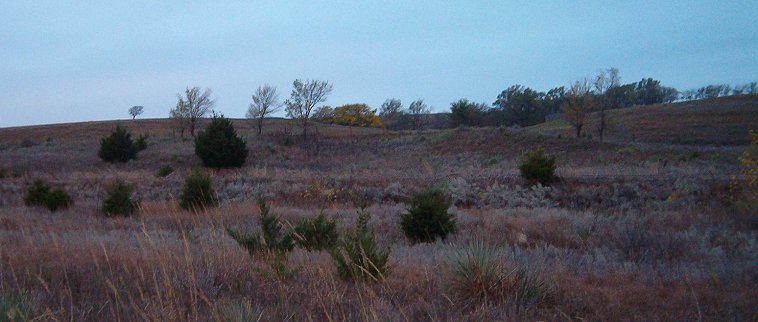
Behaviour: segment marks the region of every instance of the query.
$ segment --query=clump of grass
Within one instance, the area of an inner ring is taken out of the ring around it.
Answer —
[[[532,183],[539,183],[545,186],[550,185],[554,178],[556,158],[553,156],[548,156],[542,148],[530,152],[528,152],[519,167],[520,173],[523,178]]]
[[[339,235],[337,231],[337,223],[335,219],[329,219],[324,212],[320,212],[315,218],[308,218],[300,220],[293,228],[292,235],[297,246],[302,247],[309,251],[331,249],[336,245],[339,239]]]
[[[338,275],[343,279],[354,280],[377,281],[381,280],[390,272],[389,261],[390,248],[381,248],[377,242],[374,233],[368,227],[368,222],[370,218],[370,213],[363,208],[358,211],[358,221],[354,232],[348,233],[335,249],[330,250],[330,254],[336,266]]]
[[[538,273],[528,268],[511,268],[506,265],[503,258],[497,250],[481,241],[477,241],[456,252],[451,261],[447,286],[458,304],[465,309],[470,309],[479,305],[488,305],[510,303],[519,307],[545,303],[553,298],[556,293],[555,287],[540,277]]]
[[[68,194],[66,191],[59,187],[51,188],[45,181],[37,180],[27,189],[27,193],[24,199],[26,206],[42,206],[53,212],[54,212],[60,209],[64,209],[73,204],[72,198]]]
[[[121,179],[117,179],[109,185],[107,189],[107,198],[103,201],[102,208],[103,213],[108,217],[121,216],[125,217],[131,215],[136,212],[139,206],[139,202],[131,199],[131,195],[133,191],[133,187]]]
[[[243,298],[238,300],[231,300],[223,302],[218,309],[223,321],[237,322],[260,321],[262,314],[259,310],[253,307],[251,298]]]
[[[218,206],[218,199],[212,185],[212,181],[210,176],[200,171],[195,171],[185,178],[184,186],[180,196],[180,207],[187,210],[198,210]]]
[[[32,318],[34,307],[32,300],[24,293],[0,291],[0,322],[30,321]]]
[[[448,213],[448,208],[452,205],[449,199],[441,189],[431,189],[420,192],[412,197],[410,207],[406,210],[409,211],[401,216],[401,227],[406,236],[414,243],[435,241],[438,237],[444,240],[448,235],[456,232],[456,224],[454,216]]]
[[[174,170],[172,166],[168,165],[164,165],[160,167],[156,174],[156,176],[161,177],[161,178],[166,177],[172,173],[174,172]]]
[[[478,304],[488,304],[501,302],[506,298],[508,279],[513,272],[507,270],[503,264],[503,260],[499,255],[496,250],[486,245],[480,240],[456,252],[452,260],[450,271],[450,277],[448,281],[448,286],[457,303],[466,309]]]
[[[291,235],[282,233],[282,225],[276,214],[271,214],[268,206],[263,198],[259,198],[257,204],[260,209],[259,222],[261,226],[261,233],[250,233],[238,232],[227,228],[227,233],[241,246],[248,250],[251,255],[264,251],[285,252],[291,251],[294,247],[294,242]]]

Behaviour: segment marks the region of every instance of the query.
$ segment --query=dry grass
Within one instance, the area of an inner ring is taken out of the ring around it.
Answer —
[[[200,163],[193,154],[191,142],[174,138],[165,120],[121,121],[136,134],[149,134],[151,143],[136,161],[121,165],[104,164],[96,156],[99,139],[116,125],[108,122],[0,129],[0,166],[9,174],[0,179],[0,294],[24,294],[38,320],[115,321],[202,321],[231,319],[290,320],[450,321],[473,320],[635,320],[643,321],[750,320],[758,319],[758,240],[756,214],[734,209],[727,201],[729,179],[740,172],[736,159],[742,147],[721,147],[605,144],[584,140],[541,137],[522,130],[478,129],[414,132],[400,132],[320,126],[318,141],[284,144],[284,121],[274,121],[259,138],[251,122],[234,121],[240,133],[247,138],[252,154],[243,168],[212,172],[222,206],[201,214],[179,210],[176,200],[184,177]],[[271,256],[251,256],[224,232],[229,227],[251,231],[258,229],[254,199],[259,193],[268,196],[273,210],[286,224],[325,211],[340,220],[340,230],[355,226],[356,207],[367,200],[372,217],[370,224],[380,245],[391,247],[391,273],[381,283],[353,283],[338,278],[328,253],[296,249],[283,262]],[[458,305],[460,293],[451,292],[449,269],[453,255],[473,242],[485,243],[509,269],[530,271],[554,291],[549,299],[532,303],[482,301],[475,305]],[[430,185],[446,185],[454,201],[459,231],[442,243],[411,245],[400,230],[399,219],[411,194]],[[522,153],[540,145],[558,157],[558,182],[549,188],[530,188],[518,175],[517,165]],[[107,219],[97,213],[107,183],[118,176],[133,184],[143,205],[137,217]],[[23,207],[23,191],[36,178],[66,187],[76,202],[72,208],[52,214],[43,209]],[[157,170],[166,163],[177,170],[163,179],[156,176]]]

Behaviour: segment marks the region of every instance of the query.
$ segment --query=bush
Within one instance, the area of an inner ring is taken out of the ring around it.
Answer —
[[[104,201],[102,205],[102,210],[107,217],[118,216],[128,216],[134,213],[137,209],[139,205],[139,202],[133,201],[131,198],[133,187],[129,185],[121,179],[117,179],[106,189],[108,197]]]
[[[544,186],[550,185],[552,183],[556,166],[555,167],[556,157],[546,155],[545,150],[541,148],[527,153],[519,168],[522,177],[532,183],[538,182]]]
[[[218,205],[218,200],[215,193],[210,176],[200,171],[195,171],[186,177],[184,186],[180,196],[180,207],[187,210],[203,209],[209,207],[214,207]]]
[[[174,169],[169,165],[163,165],[165,166],[161,166],[156,174],[159,177],[165,177],[173,173]]]
[[[28,206],[43,206],[51,190],[50,186],[46,183],[40,180],[37,180],[27,189],[27,193],[24,199],[25,204]]]
[[[294,243],[291,235],[282,233],[282,226],[277,215],[270,213],[270,210],[264,199],[259,198],[257,202],[260,209],[259,222],[261,226],[261,234],[255,234],[241,233],[227,228],[228,234],[241,246],[248,250],[251,255],[262,251],[287,252],[294,248]]]
[[[131,138],[131,134],[125,129],[119,126],[117,126],[115,130],[108,136],[101,139],[101,146],[98,155],[103,161],[110,162],[126,162],[133,159],[136,159],[138,152],[146,147],[145,137],[140,138],[141,143],[137,144],[134,143]]]
[[[355,231],[347,235],[337,246],[329,252],[336,267],[338,275],[342,278],[352,280],[365,280],[378,281],[384,278],[389,272],[388,258],[389,260],[390,249],[384,249],[379,247],[376,241],[374,233],[368,229],[368,222],[370,218],[370,214],[362,208],[358,213],[358,222]]]
[[[318,250],[331,249],[337,244],[339,237],[337,230],[337,225],[336,220],[331,220],[326,217],[325,213],[322,212],[314,218],[302,219],[294,226],[292,234],[294,240],[297,245],[304,248],[309,251],[314,250]]]
[[[46,183],[40,180],[37,180],[27,189],[27,193],[24,199],[26,206],[42,206],[53,212],[57,211],[59,209],[64,209],[68,207],[73,203],[71,197],[61,188],[52,188]]]
[[[138,152],[143,150],[147,149],[147,140],[148,136],[146,135],[141,135],[135,142],[135,148],[136,148]]]
[[[218,168],[242,167],[248,154],[246,144],[237,134],[231,122],[222,116],[214,116],[211,123],[203,132],[202,130],[195,138],[195,153],[202,161],[205,167]]]
[[[456,229],[456,225],[454,216],[448,213],[448,209],[451,205],[451,201],[445,195],[441,189],[430,189],[417,194],[412,197],[410,207],[407,209],[408,213],[401,215],[401,227],[406,236],[414,243],[423,242],[433,242],[439,237],[444,240],[448,234],[455,233]]]

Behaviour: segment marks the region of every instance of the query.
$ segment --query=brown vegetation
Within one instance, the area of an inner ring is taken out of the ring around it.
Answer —
[[[736,207],[729,201],[732,175],[741,180],[740,156],[745,147],[677,146],[624,143],[611,125],[606,134],[618,143],[536,135],[530,130],[484,128],[413,132],[396,132],[355,127],[351,136],[343,126],[314,125],[308,143],[293,134],[286,120],[272,120],[258,137],[255,122],[232,121],[253,155],[240,169],[210,171],[221,206],[196,213],[179,209],[177,201],[185,176],[202,163],[193,154],[192,143],[173,134],[168,120],[139,120],[123,125],[136,135],[150,135],[150,144],[137,159],[124,164],[108,164],[97,159],[98,140],[115,126],[112,121],[0,129],[0,245],[0,294],[23,294],[41,320],[99,321],[104,320],[288,320],[456,321],[467,320],[756,320],[758,224],[752,211]],[[323,210],[337,220],[342,234],[355,227],[357,207],[366,204],[372,216],[369,225],[381,247],[390,247],[390,273],[375,284],[340,279],[328,252],[296,249],[286,257],[263,253],[252,257],[227,234],[227,229],[258,232],[256,196],[266,197],[286,228]],[[411,195],[429,186],[445,186],[457,223],[456,233],[432,244],[411,244],[400,228],[400,215],[405,212]],[[497,253],[498,267],[521,274],[503,276],[505,291],[492,290],[485,301],[460,299],[466,281],[452,275],[455,255],[478,242]],[[135,217],[109,219],[96,213],[109,182],[118,177],[131,183],[142,204]],[[556,179],[551,187],[529,187],[517,170],[523,153],[540,146],[557,158]],[[24,190],[37,178],[65,188],[75,201],[72,207],[55,213],[23,206]],[[550,289],[549,295],[525,302],[522,289],[538,282]],[[155,173],[166,164],[176,170],[163,178]]]

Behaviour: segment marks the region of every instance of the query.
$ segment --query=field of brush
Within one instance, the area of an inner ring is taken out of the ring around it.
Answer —
[[[135,135],[148,134],[148,148],[127,164],[107,164],[97,157],[100,139],[114,129],[117,122],[95,122],[0,129],[0,311],[14,307],[44,321],[219,321],[223,320],[390,321],[538,320],[615,321],[755,321],[758,317],[758,219],[754,211],[735,202],[729,185],[740,178],[739,156],[747,148],[748,132],[714,130],[705,140],[682,132],[709,126],[677,117],[682,126],[658,126],[654,135],[636,135],[634,141],[612,132],[610,143],[573,138],[557,129],[467,128],[400,132],[319,125],[307,142],[298,136],[299,129],[283,120],[270,120],[259,137],[252,121],[234,120],[238,132],[247,142],[250,154],[242,169],[210,171],[221,206],[196,213],[179,209],[177,199],[186,175],[202,164],[194,154],[192,141],[177,137],[168,120],[119,121]],[[323,212],[338,220],[340,232],[354,227],[360,203],[372,214],[369,224],[382,247],[390,247],[390,272],[379,281],[356,282],[339,279],[329,253],[296,248],[283,261],[266,255],[252,256],[226,233],[226,228],[258,232],[256,195],[266,196],[272,209],[287,224]],[[413,194],[429,186],[444,186],[452,201],[458,232],[434,243],[412,245],[400,228],[399,220]],[[477,298],[478,279],[470,278],[470,290],[461,289],[455,263],[462,255],[483,250],[498,269],[530,275],[523,283],[540,300],[522,301],[506,290],[497,298]],[[135,217],[106,219],[99,211],[107,183],[119,177],[134,185],[141,207]],[[530,186],[519,176],[518,165],[524,153],[538,147],[557,157],[557,181],[550,187]],[[26,189],[36,178],[64,188],[73,197],[73,207],[57,212],[23,205]],[[719,128],[756,119],[758,106],[754,97],[748,104],[735,104],[730,118],[704,118]],[[164,178],[155,174],[167,164],[176,170]],[[636,126],[620,119],[626,129]]]

